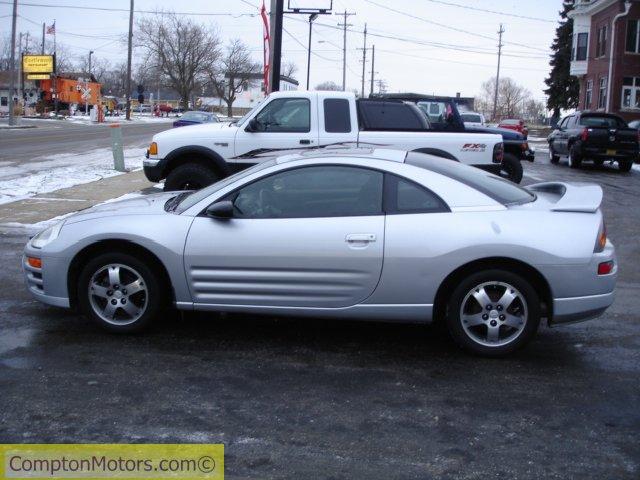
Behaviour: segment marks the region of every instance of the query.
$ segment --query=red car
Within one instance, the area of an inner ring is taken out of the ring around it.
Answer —
[[[514,130],[524,135],[525,139],[527,138],[528,134],[528,129],[523,119],[504,119],[498,124],[498,128],[503,128],[507,129]]]

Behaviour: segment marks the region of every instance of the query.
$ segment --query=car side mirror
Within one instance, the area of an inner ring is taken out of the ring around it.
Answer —
[[[226,200],[228,201],[220,201],[215,203],[211,205],[206,209],[206,213],[209,217],[217,219],[229,219],[233,217],[233,213],[234,209],[233,202]]]
[[[257,132],[259,129],[259,122],[254,118],[252,118],[248,123],[248,125],[246,131],[251,132]]]

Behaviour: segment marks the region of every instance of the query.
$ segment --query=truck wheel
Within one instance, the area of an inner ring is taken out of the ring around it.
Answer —
[[[572,168],[580,168],[582,161],[582,159],[579,153],[578,148],[574,145],[573,145],[570,150],[569,159],[569,166]]]
[[[164,189],[166,191],[189,190],[197,190],[216,182],[219,178],[215,171],[197,163],[187,163],[178,166],[171,171],[166,179]]]
[[[622,160],[618,161],[618,167],[621,172],[628,172],[632,169],[633,161],[631,160]]]
[[[520,183],[522,179],[523,175],[523,168],[521,164],[520,159],[513,154],[509,153],[505,153],[501,166],[500,176],[506,178],[515,183]]]
[[[552,144],[549,144],[549,157],[550,163],[555,164],[557,164],[559,161],[560,157],[554,152]]]
[[[500,166],[500,175],[502,178],[506,178],[510,180],[514,183],[520,183],[522,180],[522,165],[519,158],[512,153],[505,153]]]

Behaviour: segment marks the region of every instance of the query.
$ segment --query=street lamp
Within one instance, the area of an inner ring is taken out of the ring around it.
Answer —
[[[311,50],[312,28],[312,24],[314,20],[318,17],[318,13],[314,13],[309,16],[309,32],[308,47],[307,70],[307,76],[306,89],[309,90],[310,80],[310,66]]]
[[[91,75],[91,66],[92,54],[95,52],[90,50],[89,52],[88,65],[88,71],[90,77]]]

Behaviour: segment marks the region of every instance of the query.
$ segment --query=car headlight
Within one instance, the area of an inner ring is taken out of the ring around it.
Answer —
[[[36,235],[32,238],[31,243],[31,247],[40,249],[42,248],[57,238],[62,227],[64,223],[64,221],[55,224],[47,228]]]

